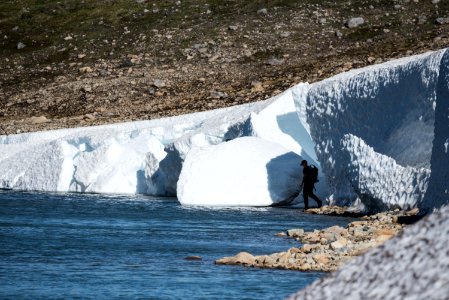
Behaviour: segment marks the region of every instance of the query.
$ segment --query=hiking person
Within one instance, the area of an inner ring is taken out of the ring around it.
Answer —
[[[309,208],[308,203],[309,205],[308,200],[309,196],[317,202],[319,208],[320,207],[322,206],[322,202],[313,192],[314,188],[314,184],[318,181],[317,177],[318,173],[318,169],[314,166],[313,167],[309,166],[306,160],[302,160],[301,165],[302,167],[303,165],[303,179],[299,189],[303,188],[303,193],[305,209],[306,210]]]

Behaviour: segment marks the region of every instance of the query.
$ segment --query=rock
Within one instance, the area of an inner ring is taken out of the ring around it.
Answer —
[[[347,246],[348,241],[345,239],[341,238],[336,241],[331,243],[330,246],[330,247],[332,250],[336,250],[344,247]]]
[[[255,81],[254,81],[250,84],[252,85],[251,92],[262,92],[264,91],[264,87],[263,87],[261,82]]]
[[[73,37],[69,35],[65,37],[64,40],[67,41],[74,39],[73,38]]]
[[[296,253],[300,253],[301,251],[301,250],[295,247],[293,247],[289,249],[288,252],[292,254]]]
[[[18,42],[16,46],[17,49],[20,50],[25,48],[27,46],[22,42]]]
[[[48,119],[44,116],[40,116],[38,117],[31,117],[30,120],[32,124],[42,124],[50,122],[51,120]]]
[[[335,36],[339,38],[340,38],[344,35],[339,31],[338,30],[336,31],[335,32]]]
[[[370,63],[372,63],[376,61],[376,58],[375,58],[371,56],[367,58],[367,61]]]
[[[303,235],[304,233],[304,229],[289,229],[291,230],[287,230],[287,235],[290,237],[299,237]]]
[[[322,264],[325,265],[329,264],[330,260],[328,256],[325,254],[316,254],[312,255],[313,260],[318,264]]]
[[[240,264],[250,266],[255,265],[256,261],[254,256],[247,252],[241,252],[236,255],[237,256],[229,257],[225,257],[214,262],[217,264],[233,265]]]
[[[314,249],[317,247],[314,245],[308,244],[304,244],[302,248],[300,249],[302,249],[304,253],[309,253]]]
[[[282,236],[286,236],[288,235],[284,232],[278,232],[280,233],[276,233],[275,236],[284,237]]]
[[[78,56],[78,59],[82,59],[87,56],[84,54],[78,54],[77,58]]]
[[[264,267],[273,268],[275,263],[276,263],[275,259],[273,257],[266,255],[262,256],[258,256],[257,261],[259,261],[258,265],[260,265]]]
[[[396,232],[391,229],[385,228],[380,228],[375,231],[375,235],[378,236],[383,235],[387,235],[392,236],[396,234]]]
[[[380,235],[375,238],[376,242],[376,243],[381,244],[393,237],[393,235]]]
[[[272,65],[272,66],[276,65],[280,65],[284,63],[284,60],[282,59],[272,58],[268,60],[267,63],[268,65]]]
[[[87,93],[92,91],[92,87],[87,85],[83,87],[80,89],[81,91]]]
[[[200,256],[188,256],[183,259],[187,260],[202,260],[202,257]]]
[[[282,32],[280,35],[280,37],[284,38],[288,38],[291,34],[290,32]]]
[[[407,212],[406,211],[406,215],[410,216],[414,216],[418,214],[419,212],[419,208],[415,208],[411,210]]]
[[[437,25],[441,25],[448,24],[449,22],[449,17],[447,18],[440,17],[436,19],[435,22]]]
[[[425,16],[419,16],[416,21],[417,24],[422,25],[426,23],[427,21],[427,17]]]
[[[364,18],[360,17],[357,17],[349,19],[345,22],[345,26],[349,28],[355,28],[365,23],[365,22]]]
[[[90,67],[82,67],[80,68],[79,69],[79,73],[89,73],[93,72],[93,69]]]
[[[228,30],[232,31],[236,31],[238,28],[238,26],[234,25],[230,25],[228,28]]]
[[[96,118],[94,114],[87,114],[85,115],[84,116],[84,120],[90,121],[94,121]]]
[[[211,91],[210,92],[210,96],[213,98],[218,99],[223,98],[227,98],[228,96],[228,94],[224,92],[213,90]]]
[[[262,8],[258,10],[257,13],[257,14],[262,15],[267,15],[268,13],[268,12],[266,8]]]
[[[437,4],[441,1],[439,0],[432,0],[431,3],[433,4]]]
[[[157,88],[162,88],[166,86],[166,84],[163,80],[159,79],[155,79],[153,82],[153,86],[155,86]]]
[[[326,229],[326,232],[333,233],[339,235],[341,235],[342,236],[347,234],[347,230],[344,228],[337,225],[335,226],[333,226]]]

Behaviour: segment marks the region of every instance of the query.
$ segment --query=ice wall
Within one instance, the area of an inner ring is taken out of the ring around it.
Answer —
[[[449,51],[446,51],[441,61],[440,68],[440,73],[438,81],[436,94],[435,119],[435,126],[431,160],[431,172],[428,190],[425,196],[422,207],[425,209],[430,210],[434,208],[438,208],[449,203]]]
[[[316,145],[316,152],[329,184],[330,197],[334,203],[351,203],[358,198],[370,210],[398,206],[404,207],[422,206],[430,175],[432,148],[434,136],[435,107],[438,106],[437,87],[439,83],[440,63],[445,50],[442,50],[344,73],[311,85],[307,94],[295,97],[299,114],[305,113],[312,137]]]

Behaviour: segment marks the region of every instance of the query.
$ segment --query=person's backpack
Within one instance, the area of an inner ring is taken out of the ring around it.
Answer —
[[[319,181],[318,178],[318,168],[314,165],[310,165],[310,171],[312,182],[315,183]]]

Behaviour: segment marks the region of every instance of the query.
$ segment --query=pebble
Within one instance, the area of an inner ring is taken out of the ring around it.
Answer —
[[[267,63],[269,65],[275,66],[276,65],[280,65],[284,63],[284,60],[276,58],[272,58],[268,60]]]
[[[354,28],[359,26],[365,23],[365,22],[364,18],[360,17],[356,17],[354,18],[349,19],[345,22],[345,26],[349,28]]]
[[[82,67],[80,68],[79,69],[79,73],[89,73],[93,72],[93,69],[90,67]]]
[[[183,259],[187,260],[202,260],[202,257],[200,256],[188,256]]]
[[[18,42],[16,46],[17,49],[20,50],[25,48],[27,46],[22,42]]]
[[[436,19],[435,22],[437,25],[441,25],[448,24],[449,22],[449,17],[446,18],[440,17]]]
[[[164,81],[160,79],[155,79],[153,82],[153,86],[155,86],[157,88],[161,88],[166,87],[166,85],[165,81]]]
[[[213,98],[218,99],[223,98],[227,98],[228,96],[228,94],[224,92],[213,90],[211,91],[210,92],[210,96]]]
[[[34,117],[34,116],[30,118],[31,123],[34,124],[42,124],[50,122],[52,120],[47,119],[45,116]]]

